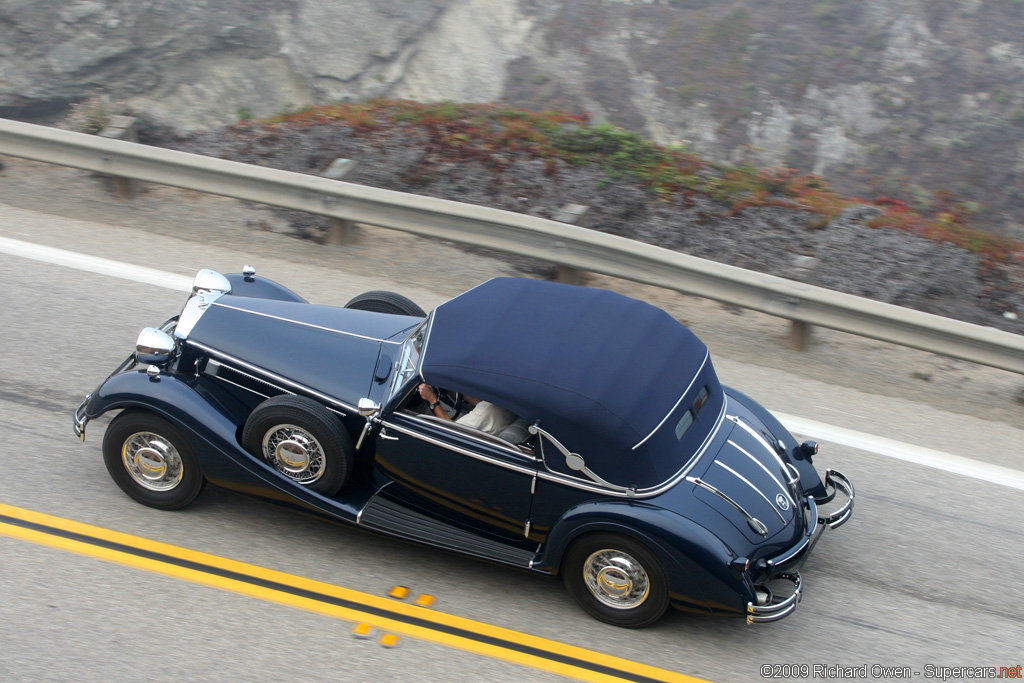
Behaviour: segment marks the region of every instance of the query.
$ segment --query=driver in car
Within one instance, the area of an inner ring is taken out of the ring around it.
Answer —
[[[473,428],[494,435],[498,434],[512,423],[516,418],[515,414],[489,402],[465,395],[463,399],[472,406],[471,410],[455,420],[458,424]],[[448,420],[453,420],[441,407],[435,389],[427,384],[421,383],[418,388],[419,394],[428,405],[432,414],[440,418]]]

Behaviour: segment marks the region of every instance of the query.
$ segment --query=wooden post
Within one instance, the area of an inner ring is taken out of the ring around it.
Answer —
[[[807,350],[811,342],[813,326],[806,322],[798,320],[792,320],[789,336],[789,344],[792,350],[803,352]],[[815,257],[797,254],[794,258],[793,266],[796,279],[802,282],[807,282],[813,275],[819,260]]]
[[[137,142],[137,118],[128,116],[113,116],[108,124],[98,135],[102,137],[133,142]],[[113,193],[119,198],[125,200],[132,199],[138,190],[138,180],[117,176],[111,176]]]
[[[324,244],[335,245],[348,245],[354,240],[355,225],[349,220],[332,217],[329,221],[328,232],[324,240]],[[320,175],[327,178],[342,181],[356,169],[357,161],[339,158],[334,160]]]
[[[570,203],[562,207],[556,214],[554,220],[575,225],[579,225],[584,215],[590,210],[588,206]],[[579,285],[585,283],[585,276],[583,272],[578,269],[559,264],[557,267],[555,281],[561,283]]]

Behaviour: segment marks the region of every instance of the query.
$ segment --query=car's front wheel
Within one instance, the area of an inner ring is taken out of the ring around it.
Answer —
[[[321,404],[309,398],[290,395],[281,395],[266,400],[253,411],[246,422],[243,432],[243,444],[249,452],[265,461],[283,475],[323,495],[330,496],[339,491],[350,477],[354,463],[354,449],[351,438],[337,416]]]
[[[192,502],[205,486],[205,479],[190,444],[173,424],[161,417],[143,410],[127,410],[116,416],[106,430],[103,441],[104,462],[111,477],[123,491],[138,502],[157,509],[172,510],[181,508]]]
[[[598,533],[585,536],[574,542],[567,551],[562,569],[563,580],[569,592],[588,613],[604,622],[625,628],[640,628],[651,624],[661,618],[668,606],[667,580],[661,563],[644,545],[623,535],[606,533]]]

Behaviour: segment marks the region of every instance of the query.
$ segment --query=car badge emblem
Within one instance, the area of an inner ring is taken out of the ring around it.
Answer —
[[[788,499],[781,493],[776,496],[776,502],[780,509],[784,511],[788,510],[790,505]]]

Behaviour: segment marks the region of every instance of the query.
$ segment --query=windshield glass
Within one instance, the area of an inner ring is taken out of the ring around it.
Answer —
[[[391,397],[416,375],[419,360],[426,334],[427,326],[426,320],[418,326],[402,345],[401,355],[391,390]]]

